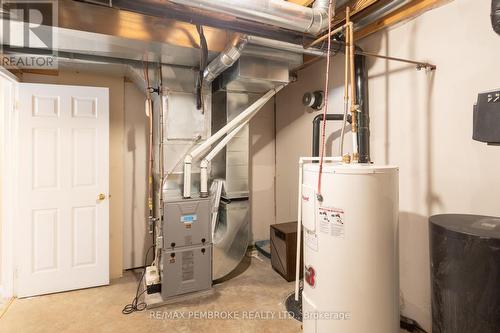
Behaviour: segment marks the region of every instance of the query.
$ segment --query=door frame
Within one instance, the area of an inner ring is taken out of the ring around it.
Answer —
[[[14,246],[15,224],[15,213],[18,206],[17,191],[17,169],[18,159],[17,155],[18,141],[18,112],[17,108],[18,92],[18,78],[4,68],[0,66],[0,77],[8,82],[12,85],[10,109],[4,110],[1,121],[3,137],[0,149],[3,153],[2,165],[0,167],[2,171],[2,185],[0,189],[1,193],[0,197],[2,201],[0,250],[1,254],[0,259],[1,272],[0,281],[0,297],[5,298],[9,298],[15,296],[15,250]]]

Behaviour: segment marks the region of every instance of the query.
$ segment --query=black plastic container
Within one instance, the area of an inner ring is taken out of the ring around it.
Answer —
[[[432,311],[433,333],[500,333],[500,218],[485,216],[450,214],[433,216],[429,218],[429,230],[432,296]]]

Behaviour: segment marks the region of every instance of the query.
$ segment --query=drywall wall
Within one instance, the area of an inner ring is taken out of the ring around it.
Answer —
[[[5,112],[8,112],[7,108],[10,97],[6,94],[8,89],[8,80],[0,74],[0,108],[1,112],[0,121],[0,129],[2,129],[2,135],[0,135],[0,213],[0,283],[0,299],[3,295],[4,275],[5,270],[3,266],[4,250],[3,242],[2,242],[4,234],[3,230],[4,210],[4,203],[7,193],[5,193],[5,181],[6,167],[5,158],[6,148],[5,143],[7,138],[5,134],[6,125]]]
[[[124,133],[125,137],[124,144],[124,201],[123,240],[123,261],[124,269],[139,267],[144,265],[144,257],[147,250],[152,244],[152,238],[148,231],[147,222],[148,212],[147,208],[148,160],[149,125],[148,118],[145,113],[145,94],[137,89],[134,83],[129,82],[125,82],[124,90],[125,96]]]
[[[122,277],[123,263],[123,232],[124,210],[124,157],[123,153],[124,145],[124,80],[122,76],[107,75],[67,70],[69,71],[60,71],[55,75],[44,75],[25,73],[22,76],[22,82],[93,86],[109,88],[110,104],[110,138],[109,147],[110,154],[109,158],[110,170],[110,250],[110,278]]]
[[[497,169],[500,164],[500,148],[472,141],[472,108],[478,92],[500,88],[498,61],[500,57],[500,37],[493,32],[490,21],[490,1],[457,0],[426,13],[402,25],[374,34],[359,43],[365,50],[400,57],[430,61],[438,66],[435,74],[415,70],[414,66],[378,59],[369,59],[369,75],[372,158],[375,163],[399,165],[400,169],[400,277],[403,302],[402,311],[422,323],[426,329],[430,329],[430,291],[427,220],[429,215],[454,212],[500,216],[500,176]],[[322,88],[325,62],[321,62],[300,73],[298,82],[286,88],[277,96],[277,222],[296,221],[297,185],[297,161],[300,156],[310,155],[312,114],[308,114],[301,105],[300,100],[304,92]],[[342,113],[342,84],[343,56],[336,56],[333,62],[329,95],[331,99],[330,113]],[[334,153],[338,153],[338,145],[334,127],[328,130]]]
[[[15,121],[15,114],[14,110],[17,91],[17,78],[5,69],[0,66],[0,174],[0,304],[2,297],[8,298],[13,296],[14,288],[14,280],[13,263],[14,259],[13,242],[15,241],[13,235],[14,198],[15,188],[15,167],[11,162],[15,157],[15,149],[12,143],[14,139],[16,128],[12,125]]]
[[[256,241],[269,239],[269,235],[270,225],[275,223],[275,128],[274,97],[266,104],[250,122],[250,193],[251,215],[251,228],[252,234],[251,244]]]

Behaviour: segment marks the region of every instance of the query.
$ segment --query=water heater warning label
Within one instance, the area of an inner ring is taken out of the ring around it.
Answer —
[[[317,215],[317,219],[319,222],[319,226],[320,232],[331,235],[331,236],[343,239],[345,238],[345,230],[344,211],[341,209],[330,207],[318,207]]]

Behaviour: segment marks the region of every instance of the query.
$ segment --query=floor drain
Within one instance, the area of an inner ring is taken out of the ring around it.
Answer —
[[[286,299],[285,302],[285,306],[288,313],[293,316],[293,318],[301,322],[302,322],[302,288],[300,288],[299,291],[299,300],[295,302],[295,292],[291,293]]]

